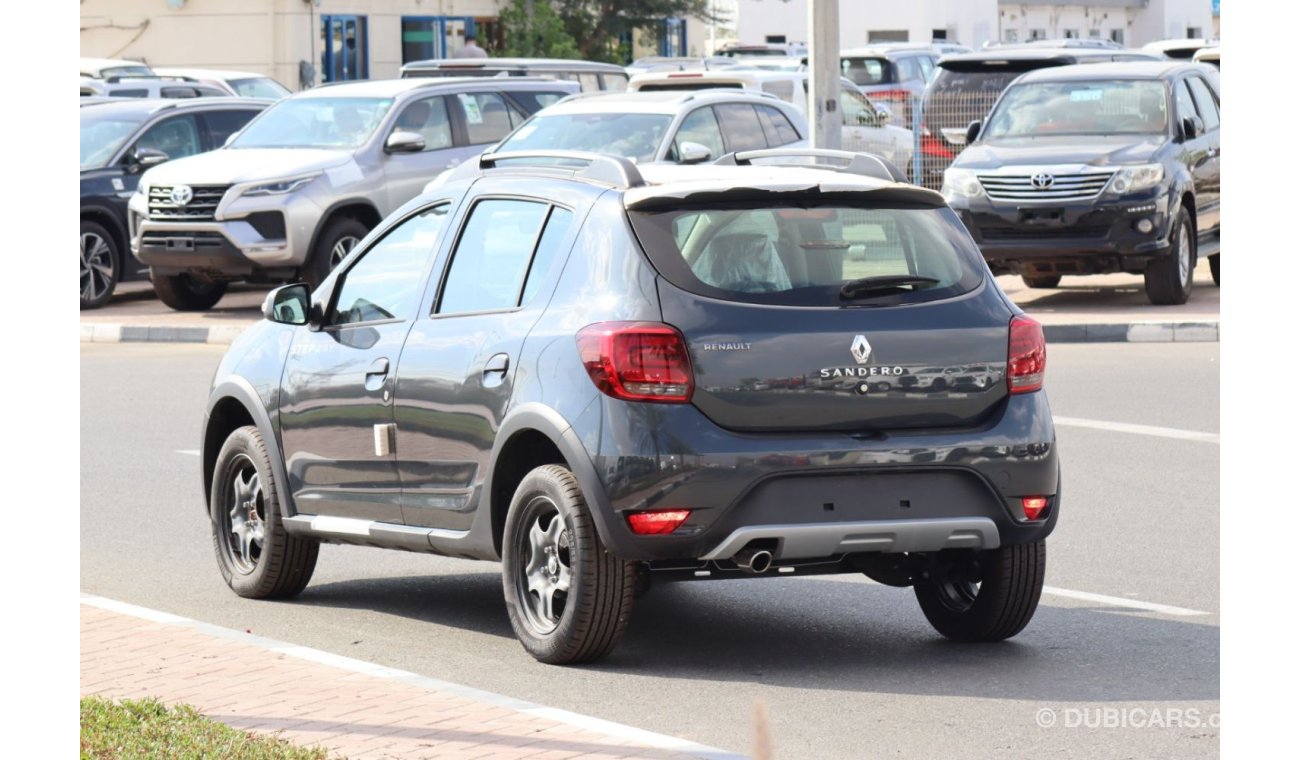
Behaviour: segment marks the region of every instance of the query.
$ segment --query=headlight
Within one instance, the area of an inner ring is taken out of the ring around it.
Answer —
[[[260,196],[281,195],[296,191],[315,179],[318,175],[259,184],[245,188],[241,194],[243,196]]]
[[[1113,194],[1120,195],[1136,192],[1156,186],[1164,180],[1164,169],[1161,163],[1120,167],[1113,176],[1108,186],[1108,190]]]
[[[979,197],[983,192],[983,188],[973,170],[949,168],[944,170],[944,179],[941,192],[947,200],[951,200],[956,197],[966,197],[970,198]]]

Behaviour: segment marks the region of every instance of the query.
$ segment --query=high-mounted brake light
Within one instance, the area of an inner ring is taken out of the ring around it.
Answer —
[[[1046,366],[1046,348],[1042,325],[1035,320],[1023,315],[1019,315],[1011,319],[1008,358],[1008,388],[1010,393],[1015,394],[1036,391],[1042,388]]]
[[[1039,519],[1042,513],[1046,508],[1049,500],[1045,497],[1022,497],[1022,508],[1026,519],[1031,521]]]
[[[868,97],[872,99],[899,100],[907,101],[912,97],[912,93],[906,90],[881,90],[867,93]]]
[[[693,391],[693,374],[684,338],[674,327],[660,323],[638,322],[605,322],[587,326],[578,332],[577,341],[581,360],[593,382],[602,392],[618,399],[667,403],[688,403]]]
[[[626,518],[633,533],[640,535],[660,535],[669,534],[676,530],[690,515],[690,509],[668,509],[631,513]]]

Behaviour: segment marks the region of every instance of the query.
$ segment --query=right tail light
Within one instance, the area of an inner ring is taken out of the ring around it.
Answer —
[[[1011,319],[1009,333],[1008,378],[1008,389],[1011,394],[1027,393],[1042,389],[1046,367],[1046,347],[1042,325],[1035,320],[1023,315],[1017,315]]]

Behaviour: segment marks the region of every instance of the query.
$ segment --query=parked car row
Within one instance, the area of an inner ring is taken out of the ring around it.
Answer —
[[[152,68],[142,63],[123,60],[82,58],[81,63],[80,97],[181,98],[232,96],[273,100],[288,96],[290,90],[270,77],[248,72],[186,68]]]

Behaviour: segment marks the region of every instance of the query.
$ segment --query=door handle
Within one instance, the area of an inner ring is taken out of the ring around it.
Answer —
[[[365,374],[367,378],[378,376],[379,377],[386,376],[389,370],[389,362],[387,358],[382,357],[375,360]]]
[[[484,375],[493,374],[500,374],[504,375],[507,371],[509,366],[509,356],[504,353],[498,353],[487,360],[482,371]]]

